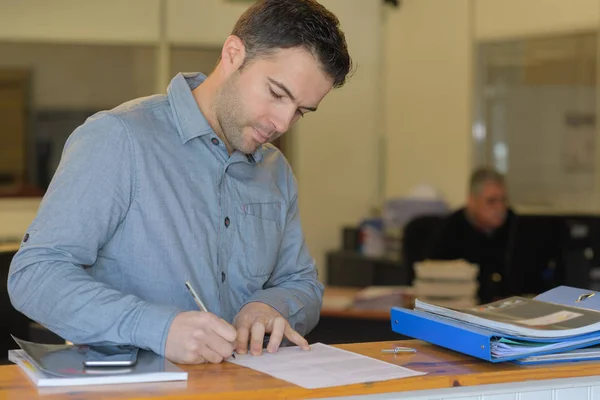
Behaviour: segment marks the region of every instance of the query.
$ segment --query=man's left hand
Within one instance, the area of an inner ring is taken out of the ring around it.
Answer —
[[[252,302],[245,305],[234,319],[233,324],[237,331],[237,337],[235,345],[236,352],[239,354],[246,354],[248,350],[248,342],[250,338],[250,350],[251,354],[256,356],[262,354],[263,340],[266,333],[270,333],[270,339],[266,349],[270,353],[276,353],[284,336],[290,341],[294,343],[304,350],[311,350],[307,341],[289,325],[288,321],[276,310],[267,304],[259,302]]]

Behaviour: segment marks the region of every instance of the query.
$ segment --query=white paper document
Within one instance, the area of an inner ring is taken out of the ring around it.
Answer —
[[[319,343],[311,344],[311,351],[305,351],[297,347],[287,347],[281,348],[274,354],[263,352],[262,356],[242,355],[236,355],[236,359],[229,359],[229,362],[256,370],[274,377],[308,389],[322,388],[368,382],[381,381],[423,375],[424,373],[392,364],[355,353]]]

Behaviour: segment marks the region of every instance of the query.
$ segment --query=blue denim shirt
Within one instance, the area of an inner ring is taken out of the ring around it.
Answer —
[[[314,263],[306,247],[298,213],[297,186],[289,165],[281,153],[272,145],[263,145],[251,156],[236,151],[230,156],[201,113],[191,93],[206,77],[200,74],[180,75],[173,78],[166,95],[157,95],[132,101],[91,117],[69,136],[58,168],[38,212],[11,264],[8,282],[10,298],[16,308],[61,336],[76,343],[112,342],[133,344],[163,354],[169,327],[178,312],[198,309],[183,283],[189,279],[209,310],[230,323],[243,305],[252,301],[264,302],[275,308],[303,335],[318,323],[323,291]]]

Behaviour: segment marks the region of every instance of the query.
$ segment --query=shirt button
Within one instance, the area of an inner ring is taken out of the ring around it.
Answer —
[[[229,217],[226,217],[224,221],[225,226],[228,227],[229,227],[230,223],[230,221]]]
[[[216,138],[212,138],[211,141],[214,145],[219,145],[219,140]]]
[[[224,283],[226,279],[226,275],[225,272],[222,272],[221,275],[221,279],[222,283]]]
[[[23,242],[27,242],[29,238],[29,233],[27,233],[24,235]]]

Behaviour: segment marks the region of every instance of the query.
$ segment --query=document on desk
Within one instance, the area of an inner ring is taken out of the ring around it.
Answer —
[[[420,372],[355,353],[319,343],[311,344],[311,351],[305,351],[296,346],[280,348],[277,353],[264,353],[260,356],[244,355],[236,355],[236,359],[229,359],[229,362],[256,370],[307,389],[313,389],[369,382],[380,381],[424,375],[424,372]]]

